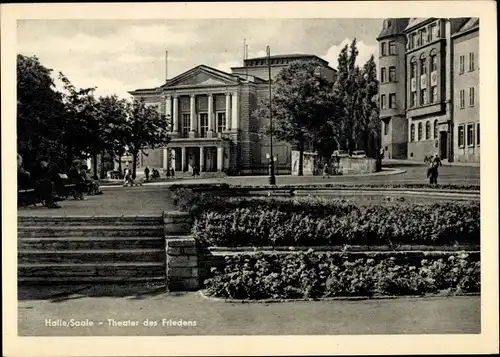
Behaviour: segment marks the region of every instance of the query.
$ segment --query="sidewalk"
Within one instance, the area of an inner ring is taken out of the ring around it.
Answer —
[[[413,160],[393,159],[385,159],[382,161],[382,165],[392,165],[396,164],[403,165],[418,165],[425,166],[425,163],[422,161]],[[466,167],[480,167],[480,163],[457,162],[447,162],[449,161],[443,159],[442,164],[447,166]]]

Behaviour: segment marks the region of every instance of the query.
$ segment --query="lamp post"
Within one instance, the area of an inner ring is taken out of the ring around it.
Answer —
[[[276,183],[275,172],[274,168],[275,162],[274,164],[273,145],[273,136],[272,113],[272,102],[271,79],[271,71],[270,46],[267,46],[266,48],[268,60],[269,85],[269,107],[270,129],[270,168],[271,170],[269,178],[269,185],[275,185]]]

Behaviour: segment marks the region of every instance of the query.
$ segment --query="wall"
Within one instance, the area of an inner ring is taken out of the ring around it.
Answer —
[[[479,114],[479,103],[480,99],[479,86],[479,31],[477,30],[453,39],[454,55],[454,59],[453,63],[454,69],[453,73],[454,85],[454,105],[454,126],[453,130],[454,142],[454,160],[460,162],[480,162],[480,146],[477,145],[477,125],[480,121]],[[464,125],[464,134],[465,144],[462,148],[458,146],[458,131],[460,125]],[[474,131],[474,142],[469,144],[467,141],[467,124],[473,124]],[[474,53],[474,70],[469,72],[469,53]],[[460,90],[464,90],[465,100],[465,108],[460,108]],[[470,88],[474,88],[474,104],[472,107],[469,102],[469,94]],[[464,56],[465,62],[464,67],[464,73],[460,73],[460,56]]]
[[[342,174],[358,174],[371,173],[376,172],[376,160],[369,158],[360,158],[344,157],[340,157],[340,166]]]

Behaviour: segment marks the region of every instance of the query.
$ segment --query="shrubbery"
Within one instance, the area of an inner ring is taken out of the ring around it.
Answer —
[[[195,238],[205,246],[292,246],[352,245],[386,245],[395,246],[403,244],[442,245],[469,244],[479,244],[480,236],[480,216],[479,203],[471,202],[442,203],[430,204],[396,203],[379,205],[359,206],[340,200],[313,199],[293,200],[267,200],[217,201],[210,210],[207,205],[196,217],[192,232]]]
[[[292,298],[312,298],[342,296],[405,295],[419,295],[429,293],[436,293],[446,290],[453,293],[480,292],[480,269],[479,254],[453,253],[429,257],[423,256],[411,259],[405,256],[374,258],[348,259],[348,256],[329,253],[316,253],[311,250],[307,252],[283,254],[268,254],[260,253],[253,255],[244,254],[225,257],[225,267],[221,269],[212,268],[212,277],[205,281],[206,294],[218,297],[240,299]]]

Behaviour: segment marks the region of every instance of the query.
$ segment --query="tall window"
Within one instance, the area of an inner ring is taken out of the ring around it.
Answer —
[[[470,53],[469,54],[469,71],[474,71],[475,67],[475,60],[474,56],[475,57],[473,52],[472,52]]]
[[[426,121],[425,130],[425,138],[426,140],[430,140],[431,136],[430,131],[431,130],[430,121]]]
[[[460,57],[459,55],[459,74],[463,74],[465,70],[465,58],[462,54]]]
[[[387,81],[387,72],[385,67],[384,67],[382,68],[381,69],[381,82],[384,83]]]
[[[475,100],[475,98],[474,87],[470,87],[469,90],[469,106],[474,106]]]
[[[410,77],[412,78],[416,78],[416,73],[417,67],[416,60],[414,57],[411,59],[410,68]]]
[[[189,134],[188,134],[190,130],[190,114],[182,114],[182,133],[184,138],[187,138]]]
[[[420,75],[427,74],[427,63],[425,55],[422,55],[420,58]]]
[[[396,68],[394,66],[390,66],[392,67],[389,67],[389,81],[392,82],[396,82]]]
[[[415,141],[415,126],[412,122],[411,126],[410,135],[410,141],[413,141],[411,142]]]
[[[434,121],[433,135],[434,139],[437,139],[438,137],[438,121],[437,119],[435,120]]]
[[[419,141],[422,140],[422,124],[420,121],[418,124],[418,136],[417,140]]]
[[[396,49],[396,45],[395,41],[390,41],[389,44],[389,54],[392,55],[396,55],[397,53]]]
[[[474,124],[470,123],[472,124],[467,124],[467,143],[468,147],[473,147],[474,145]]]
[[[476,126],[476,145],[479,146],[480,144],[480,123],[477,123]]]
[[[428,38],[427,31],[424,27],[424,29],[422,29],[420,33],[421,39],[421,44],[424,45],[428,42]]]
[[[390,93],[389,96],[389,108],[394,109],[396,108],[396,94],[394,93]]]
[[[459,93],[459,100],[460,108],[465,108],[465,90],[460,90]]]
[[[208,113],[201,113],[199,114],[200,118],[200,137],[206,137],[206,133],[208,129]]]
[[[410,103],[410,107],[415,107],[417,98],[417,93],[415,92],[411,92]]]
[[[431,86],[430,104],[431,103],[437,103],[438,99],[438,95],[437,86]]]
[[[416,105],[417,95],[416,75],[417,69],[417,63],[415,57],[413,57],[410,62],[410,87],[411,85],[410,91],[411,89],[410,98],[410,107],[414,107]]]
[[[438,37],[436,33],[437,26],[436,24],[432,24],[430,25],[430,29],[429,40],[432,41],[434,40]]]
[[[217,113],[217,130],[218,132],[222,132],[226,130],[226,113],[224,112],[219,112],[221,113]]]
[[[416,36],[416,45],[417,47],[421,46],[422,43],[421,38],[422,40],[421,34],[419,31],[418,36],[415,32],[414,36]]]
[[[384,122],[383,121],[384,131],[384,135],[388,135],[388,128],[389,124]]]
[[[382,42],[381,45],[381,54],[382,56],[386,56],[387,52],[386,54],[386,46],[387,46],[386,42]]]
[[[431,72],[436,71],[437,71],[438,68],[437,63],[437,55],[435,51],[432,51],[431,54]]]
[[[415,47],[415,34],[411,34],[410,36],[409,34],[409,48],[412,49]]]
[[[463,148],[465,145],[464,126],[465,125],[459,125],[458,128],[458,146],[461,148]]]
[[[381,108],[382,110],[386,109],[386,95],[381,95]]]

